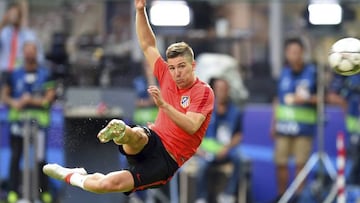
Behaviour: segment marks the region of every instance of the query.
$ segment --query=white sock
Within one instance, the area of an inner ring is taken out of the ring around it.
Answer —
[[[80,187],[80,188],[84,189],[84,182],[87,177],[88,176],[77,173],[72,173],[74,174],[69,174],[70,177],[66,178],[66,179],[70,180],[67,182],[74,186]]]

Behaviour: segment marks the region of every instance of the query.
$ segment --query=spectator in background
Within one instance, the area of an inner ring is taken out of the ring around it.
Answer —
[[[147,91],[148,86],[153,85],[157,85],[157,82],[146,61],[142,62],[144,74],[135,78],[133,82],[137,95],[135,111],[133,116],[133,120],[134,124],[139,125],[147,125],[148,122],[154,122],[156,118],[158,111],[158,109],[154,102],[154,101],[150,96]]]
[[[8,202],[16,202],[18,198],[19,194],[20,179],[21,175],[20,170],[20,162],[23,149],[23,131],[22,129],[24,121],[22,117],[26,114],[30,115],[32,119],[36,120],[36,124],[38,125],[37,140],[38,152],[36,155],[36,162],[39,166],[40,182],[40,187],[43,192],[41,196],[43,203],[51,202],[51,196],[48,189],[48,178],[41,172],[42,168],[45,163],[46,137],[46,129],[49,124],[49,110],[52,102],[55,96],[55,84],[51,77],[50,73],[48,69],[38,64],[37,57],[37,47],[35,43],[31,42],[25,42],[23,47],[24,63],[25,65],[9,73],[5,83],[2,88],[1,95],[3,100],[9,107],[10,136],[11,158],[11,162],[9,170],[9,185]]]
[[[242,125],[241,112],[230,99],[230,86],[226,80],[218,78],[211,78],[210,83],[214,91],[215,99],[214,111],[213,111],[210,123],[198,152],[198,164],[199,168],[197,180],[197,199],[196,203],[203,203],[208,202],[208,194],[207,190],[209,177],[207,172],[211,167],[230,162],[233,164],[233,168],[232,173],[227,182],[225,190],[218,197],[218,203],[234,203],[236,199],[238,183],[239,183],[241,157],[239,148],[239,144],[242,138]]]
[[[304,55],[304,46],[301,40],[297,38],[290,38],[285,43],[285,53],[286,63],[282,70],[278,83],[277,98],[274,103],[274,116],[271,133],[275,141],[275,155],[276,173],[278,196],[274,202],[278,201],[286,190],[289,179],[289,174],[288,163],[290,156],[294,156],[296,168],[295,174],[297,175],[304,166],[310,155],[312,148],[312,141],[316,130],[315,126],[317,121],[316,106],[317,99],[316,94],[316,67],[312,64],[306,64],[303,59]],[[303,187],[303,183],[298,189],[290,202],[296,202]]]
[[[10,4],[2,19],[0,23],[0,77],[5,77],[4,74],[12,71],[16,68],[20,67],[23,63],[23,56],[22,47],[26,41],[32,41],[36,42],[37,40],[34,32],[29,29],[25,26],[26,18],[25,13],[26,15],[25,4]],[[42,62],[44,58],[42,53],[42,49],[38,43],[37,61]]]
[[[350,156],[352,160],[352,167],[348,179],[348,183],[360,186],[360,155],[359,157],[360,149],[360,74],[349,76],[342,76],[335,73],[330,85],[327,95],[327,102],[338,105],[343,109],[344,113],[346,128],[347,132],[350,137],[350,143],[351,147]]]

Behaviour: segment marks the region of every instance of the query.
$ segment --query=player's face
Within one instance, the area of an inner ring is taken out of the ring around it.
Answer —
[[[190,60],[185,57],[179,56],[180,57],[173,58],[169,58],[167,62],[168,62],[168,66],[170,73],[178,88],[183,89],[187,88],[191,86],[195,80],[194,69],[195,71],[195,62]]]

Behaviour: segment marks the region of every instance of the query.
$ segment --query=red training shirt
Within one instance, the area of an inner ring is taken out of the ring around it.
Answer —
[[[171,153],[175,158],[179,166],[183,165],[185,161],[189,159],[196,151],[207,129],[213,108],[214,102],[214,95],[212,90],[209,85],[201,81],[197,78],[195,83],[190,87],[186,89],[179,89],[176,85],[170,74],[167,64],[160,56],[155,63],[154,74],[158,81],[160,86],[161,94],[164,100],[171,105],[177,110],[183,113],[190,112],[201,113],[206,117],[199,129],[192,135],[187,133],[175,124],[164,112],[160,107],[160,110],[154,124],[151,128],[153,130],[159,135],[167,151]]]

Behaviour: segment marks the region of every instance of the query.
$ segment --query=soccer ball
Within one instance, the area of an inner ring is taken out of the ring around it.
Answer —
[[[343,38],[335,42],[332,46],[329,55],[328,59],[330,67],[337,73],[343,75],[348,76],[360,73],[360,40],[355,38],[349,38]]]

